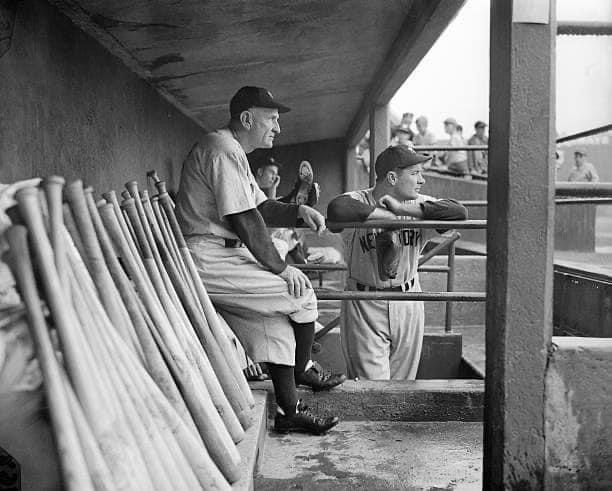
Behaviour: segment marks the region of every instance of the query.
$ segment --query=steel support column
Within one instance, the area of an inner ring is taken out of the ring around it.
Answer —
[[[552,329],[552,311],[554,188],[552,157],[554,153],[554,59],[556,24],[554,18],[554,0],[544,6],[550,10],[548,24],[536,18],[529,22],[513,22],[513,9],[529,6],[525,0],[491,1],[490,102],[490,149],[488,190],[486,346],[486,401],[485,412],[483,489],[541,489],[544,485],[545,453],[544,414],[544,377]]]
[[[373,186],[376,178],[375,173],[375,161],[377,156],[389,145],[390,139],[390,120],[389,116],[388,105],[377,105],[372,108],[370,112],[370,137],[369,141],[370,159],[370,185]]]

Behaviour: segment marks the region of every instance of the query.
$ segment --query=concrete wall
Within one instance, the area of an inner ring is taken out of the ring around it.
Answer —
[[[100,193],[110,188],[118,189],[127,180],[135,179],[144,183],[147,169],[156,169],[161,177],[168,180],[171,188],[176,186],[182,161],[202,129],[169,104],[101,46],[78,29],[54,8],[40,0],[25,0],[18,3],[11,49],[0,59],[0,182],[10,182],[24,178],[54,174],[63,175],[68,180],[82,178]]]
[[[546,489],[610,489],[612,485],[612,402],[610,390],[612,386],[612,339],[553,337],[553,346],[546,374],[545,409],[546,458]]]
[[[595,215],[597,207],[590,205],[565,205],[555,207],[555,250],[595,251]],[[447,176],[443,176],[428,172],[425,176],[426,183],[422,189],[423,193],[438,197],[444,197],[462,200],[486,200],[487,186],[486,181],[469,180]],[[461,230],[462,240],[472,241],[484,244],[486,240],[486,230]],[[469,207],[469,219],[486,219],[486,207]]]

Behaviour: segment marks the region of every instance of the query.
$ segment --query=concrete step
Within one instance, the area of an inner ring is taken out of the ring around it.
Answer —
[[[343,421],[325,436],[316,437],[298,434],[281,435],[270,432],[267,437],[263,454],[263,462],[255,481],[255,489],[259,491],[278,490],[359,490],[468,489],[482,489],[482,423],[448,422]]]

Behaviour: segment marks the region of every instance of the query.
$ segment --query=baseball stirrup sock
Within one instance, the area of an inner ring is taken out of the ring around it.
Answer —
[[[302,373],[307,369],[306,366],[311,357],[311,351],[314,340],[315,332],[315,326],[314,322],[302,323],[291,321],[296,342],[295,363],[295,373],[298,374]]]
[[[294,377],[294,367],[290,366],[268,363],[268,369],[274,388],[275,396],[278,408],[282,410],[282,414],[293,414],[298,400]]]

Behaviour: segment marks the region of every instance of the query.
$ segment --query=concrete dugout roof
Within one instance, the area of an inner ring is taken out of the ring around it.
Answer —
[[[120,0],[49,0],[83,30],[91,35],[172,103],[207,130],[227,123],[229,99],[241,85],[257,85],[267,87],[279,101],[291,106],[292,112],[282,115],[279,145],[333,138],[347,138],[352,145],[365,133],[371,104],[386,104],[464,4],[464,0],[283,0],[188,0],[184,1],[154,0],[127,2]]]

